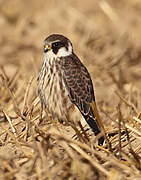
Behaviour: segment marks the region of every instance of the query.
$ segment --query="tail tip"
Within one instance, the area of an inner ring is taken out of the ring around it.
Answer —
[[[98,141],[98,145],[100,146],[104,145],[105,141],[105,140],[104,136],[103,136],[99,138]]]

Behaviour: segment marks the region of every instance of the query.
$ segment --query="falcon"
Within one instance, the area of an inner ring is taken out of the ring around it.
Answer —
[[[80,122],[85,120],[92,130],[96,137],[102,130],[102,125],[97,109],[94,92],[92,81],[89,72],[74,52],[72,44],[70,40],[64,36],[59,34],[52,34],[45,39],[44,44],[44,51],[43,62],[41,70],[38,77],[38,93],[40,100],[42,108],[47,109],[50,114],[51,114],[53,118],[57,118],[60,122],[70,122],[76,124]],[[104,136],[98,139],[98,144],[102,145],[104,141]]]

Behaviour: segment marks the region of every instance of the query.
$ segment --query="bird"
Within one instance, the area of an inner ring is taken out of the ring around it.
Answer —
[[[44,46],[43,61],[42,66],[37,79],[38,93],[42,108],[47,110],[53,117],[58,119],[58,121],[62,122],[72,122],[76,124],[82,120],[86,122],[89,126],[93,132],[95,136],[102,132],[103,125],[100,118],[97,108],[94,91],[92,80],[90,75],[87,69],[74,52],[73,50],[73,46],[70,40],[66,37],[60,34],[50,34],[44,41]],[[103,145],[104,138],[103,136],[98,139],[98,145]]]

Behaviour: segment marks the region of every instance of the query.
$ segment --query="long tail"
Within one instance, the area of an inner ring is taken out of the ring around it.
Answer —
[[[83,115],[86,121],[94,133],[96,137],[104,128],[99,115],[97,109],[95,102],[94,101],[90,104],[91,108],[91,113],[90,111],[91,116],[89,115]],[[99,138],[98,141],[98,145],[103,145],[105,138],[104,140],[104,136],[103,136]]]
[[[85,119],[88,124],[94,133],[96,137],[101,131],[101,130],[98,125],[96,119],[95,119],[91,117],[87,117],[89,116],[85,117]],[[105,138],[104,140],[104,136],[103,136],[99,138],[98,141],[98,145],[103,145]]]

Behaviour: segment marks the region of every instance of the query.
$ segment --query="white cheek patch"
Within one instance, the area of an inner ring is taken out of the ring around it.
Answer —
[[[60,48],[57,54],[57,57],[63,57],[68,56],[72,54],[72,46],[69,42],[68,44],[68,49],[67,49],[64,47]]]
[[[63,47],[61,48],[60,48],[56,56],[59,57],[63,57],[68,56],[73,53],[71,52],[64,47]]]

